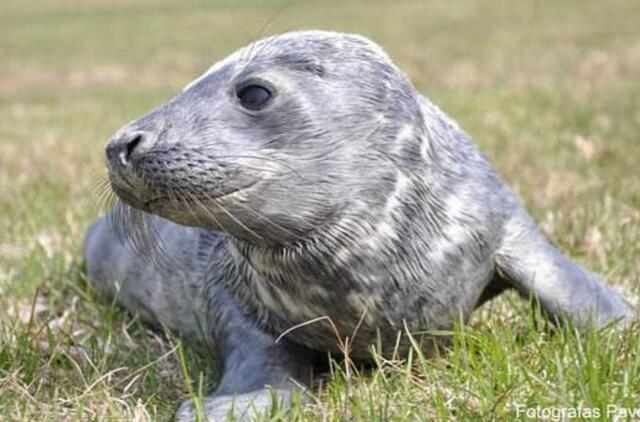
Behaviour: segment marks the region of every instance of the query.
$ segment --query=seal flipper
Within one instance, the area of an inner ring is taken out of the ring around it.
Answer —
[[[295,391],[302,393],[311,380],[314,359],[316,352],[285,340],[277,342],[272,335],[259,328],[251,318],[245,314],[227,291],[222,280],[216,280],[210,287],[210,299],[209,320],[213,322],[214,327],[213,334],[218,356],[222,363],[222,375],[219,385],[213,393],[204,399],[202,410],[206,418],[213,421],[224,420],[231,416],[233,420],[253,420],[254,413],[269,411],[274,400],[284,405],[293,398]],[[181,407],[176,417],[179,422],[196,420],[196,410],[191,401],[186,401]]]
[[[548,242],[540,232],[533,221],[522,208],[518,208],[504,226],[504,237],[495,257],[497,270],[501,277],[511,282],[523,295],[535,298],[552,320],[567,318],[579,327],[593,322],[598,327],[617,320],[627,323],[632,318],[632,308],[621,295],[605,285],[603,281],[573,262]]]
[[[309,385],[312,373],[312,353],[304,348],[288,342],[275,343],[272,337],[258,329],[245,326],[243,330],[234,332],[231,348],[223,347],[219,355],[222,359],[222,376],[218,388],[210,395],[203,399],[202,408],[205,418],[212,421],[226,420],[230,417],[234,420],[252,420],[256,412],[268,412],[276,402],[281,406],[293,401],[296,391],[303,395],[305,388]],[[176,421],[183,422],[197,420],[197,412],[190,400],[183,403],[176,416]]]
[[[204,413],[208,420],[225,420],[229,414],[237,418],[250,418],[255,411],[269,411],[273,399],[286,402],[292,398],[294,392],[310,382],[315,352],[287,341],[276,342],[273,336],[262,330],[245,314],[226,290],[224,280],[216,270],[210,277],[203,277],[202,271],[212,269],[198,254],[205,234],[202,230],[178,225],[167,220],[157,220],[157,226],[170,256],[176,259],[177,268],[157,268],[153,263],[145,262],[119,239],[106,217],[97,220],[87,232],[84,251],[88,277],[99,293],[115,300],[130,311],[139,314],[142,319],[153,326],[166,328],[183,337],[189,342],[215,347],[217,358],[221,361],[222,375],[218,388],[203,401]],[[196,420],[196,414],[191,402],[185,402],[176,417],[181,421]],[[203,246],[219,252],[220,248],[212,243]]]

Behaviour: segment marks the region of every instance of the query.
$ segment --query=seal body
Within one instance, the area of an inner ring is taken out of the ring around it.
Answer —
[[[339,352],[336,338],[350,337],[350,357],[362,359],[369,358],[372,344],[377,344],[387,353],[397,347],[398,332],[449,329],[456,319],[465,320],[476,306],[483,291],[496,276],[496,266],[493,259],[502,235],[502,226],[510,208],[508,192],[502,189],[498,178],[469,140],[461,133],[445,140],[430,139],[427,128],[419,124],[402,126],[394,137],[389,137],[378,145],[364,145],[359,154],[372,154],[379,165],[370,169],[368,174],[383,174],[384,183],[369,189],[365,186],[344,201],[345,213],[332,220],[314,243],[266,252],[251,245],[234,245],[240,267],[254,267],[258,271],[245,270],[246,277],[234,278],[231,287],[240,301],[259,315],[271,332],[282,333],[294,326],[287,336],[312,348]],[[454,129],[453,124],[421,98],[417,110],[430,117],[431,129],[445,133]],[[353,174],[359,183],[368,182],[370,176]],[[302,324],[324,316],[328,318],[306,325]]]
[[[88,232],[85,250],[90,277],[101,290],[113,295],[121,279],[119,301],[151,322],[166,326],[192,338],[212,339],[223,362],[222,383],[205,406],[209,415],[220,416],[230,409],[228,395],[238,394],[245,405],[254,399],[264,403],[265,386],[270,385],[284,398],[292,391],[291,379],[306,382],[316,354],[347,353],[354,359],[369,360],[373,346],[384,354],[407,351],[409,333],[416,335],[427,352],[434,344],[428,331],[449,329],[490,296],[512,286],[526,296],[534,296],[553,319],[568,318],[581,325],[591,321],[600,324],[630,317],[630,309],[621,297],[550,245],[474,143],[452,120],[420,94],[377,45],[361,36],[307,30],[260,40],[220,62],[167,103],[123,127],[106,146],[111,187],[126,205],[119,205],[111,214],[126,226],[134,245],[158,244],[174,265],[158,265],[118,241],[116,231],[103,218]],[[187,404],[180,415],[191,415]]]

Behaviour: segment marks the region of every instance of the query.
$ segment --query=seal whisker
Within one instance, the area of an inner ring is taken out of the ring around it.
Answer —
[[[233,213],[229,211],[221,204],[214,198],[211,198],[206,192],[202,192],[203,195],[234,221],[242,228],[246,231],[251,234],[259,240],[263,240],[263,237],[250,228],[236,217]],[[206,208],[203,203],[203,208],[206,209]],[[196,196],[193,197],[198,200]]]
[[[151,215],[125,204],[120,200],[116,200],[112,211],[109,215],[109,221],[114,231],[122,243],[128,245],[135,253],[146,261],[160,268],[168,268],[173,266],[173,261],[165,252],[164,244]],[[114,196],[113,191],[110,191],[109,196]]]
[[[261,214],[247,205],[241,202],[243,201],[239,201],[233,204],[239,206],[248,211],[261,220],[296,239],[301,240],[305,239],[302,236],[298,235],[282,226],[272,221],[266,216]],[[221,193],[214,189],[217,195]],[[254,194],[256,196],[260,198],[260,195]]]
[[[244,65],[238,70],[234,73],[234,78],[243,73],[250,65],[254,63],[255,59],[264,51],[274,44],[282,37],[292,30],[302,27],[304,25],[300,24],[289,27],[289,29],[279,34],[272,35],[270,37],[255,41],[251,46],[249,53],[240,63],[244,62]],[[255,46],[258,45],[260,46],[256,51]]]
[[[105,177],[102,177],[94,183],[95,196],[97,197],[96,205],[99,210],[103,210],[110,206],[112,206],[116,198],[115,194],[111,188],[109,179]]]
[[[224,226],[215,216],[193,193],[183,190],[179,188],[179,190],[184,196],[185,194],[186,204],[189,210],[194,219],[198,220],[199,218],[192,206],[195,206],[204,212],[206,216],[210,218],[214,222],[215,226],[220,228],[221,230],[226,231]]]
[[[265,21],[261,26],[258,31],[254,37],[253,41],[250,43],[248,48],[244,48],[241,56],[239,61],[242,62],[251,57],[253,50],[262,37],[263,37],[264,33],[275,19],[276,19],[287,9],[292,6],[292,2],[284,4],[268,17]]]
[[[273,162],[286,168],[291,172],[286,174],[292,174],[304,181],[314,184],[315,182],[310,179],[306,177],[301,173],[301,169],[297,168],[283,160],[278,159],[271,157],[262,156],[258,155],[236,154],[230,155],[217,155],[214,157],[210,157],[204,153],[200,153],[206,157],[218,159],[232,159],[247,158],[260,160]],[[270,169],[264,169],[256,167],[247,166],[246,164],[243,164],[243,167],[252,168],[262,171],[274,171]]]
[[[137,217],[140,221],[138,236],[146,254],[150,255],[150,259],[157,268],[169,268],[171,267],[178,268],[174,259],[168,253],[162,237],[156,224],[156,218],[144,211],[138,211]],[[146,189],[150,191],[155,190],[150,179],[143,174],[142,181]]]

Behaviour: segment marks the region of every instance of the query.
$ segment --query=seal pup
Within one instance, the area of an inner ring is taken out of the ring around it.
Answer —
[[[134,244],[141,226],[153,233],[174,265],[156,265],[122,242],[106,216],[89,228],[84,245],[88,276],[101,292],[116,296],[124,306],[154,324],[170,328],[187,337],[211,339],[222,364],[221,383],[203,405],[208,418],[239,417],[268,406],[271,396],[287,399],[298,385],[308,385],[316,356],[342,352],[340,340],[349,337],[349,354],[352,359],[368,360],[375,344],[384,355],[394,350],[400,332],[400,352],[411,346],[403,334],[448,329],[461,317],[464,321],[479,304],[509,287],[537,300],[551,319],[599,325],[632,317],[628,303],[599,279],[571,261],[548,242],[495,170],[456,123],[419,93],[379,46],[362,36],[308,30],[262,39],[216,64],[168,102],[120,129],[105,147],[111,188],[125,204],[110,212],[116,219],[139,222],[130,229]],[[194,407],[187,401],[177,414],[180,419],[194,418]],[[426,353],[434,347],[428,336],[421,336]]]

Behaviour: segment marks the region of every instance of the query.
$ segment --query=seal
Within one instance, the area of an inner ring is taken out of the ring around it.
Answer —
[[[415,90],[411,83],[379,46],[362,36],[320,31],[291,32],[260,40],[220,61],[168,102],[120,129],[106,146],[110,185],[123,203],[110,212],[112,220],[128,222],[126,233],[134,245],[158,244],[172,265],[160,265],[123,241],[107,216],[97,220],[86,235],[85,248],[88,276],[102,293],[116,296],[122,305],[154,324],[169,328],[191,339],[211,341],[223,366],[219,387],[204,402],[204,413],[212,419],[247,415],[251,408],[266,409],[272,397],[288,400],[298,385],[307,386],[319,356],[348,352],[352,360],[369,361],[374,346],[382,355],[411,348],[407,334],[414,333],[427,354],[438,345],[428,331],[450,329],[457,320],[465,320],[476,307],[507,288],[516,288],[523,296],[535,298],[553,321],[569,320],[578,326],[630,319],[633,311],[623,298],[550,244],[488,161],[456,123]],[[195,417],[193,405],[186,402],[177,417],[186,420]],[[154,241],[144,241],[146,233],[153,233]]]

